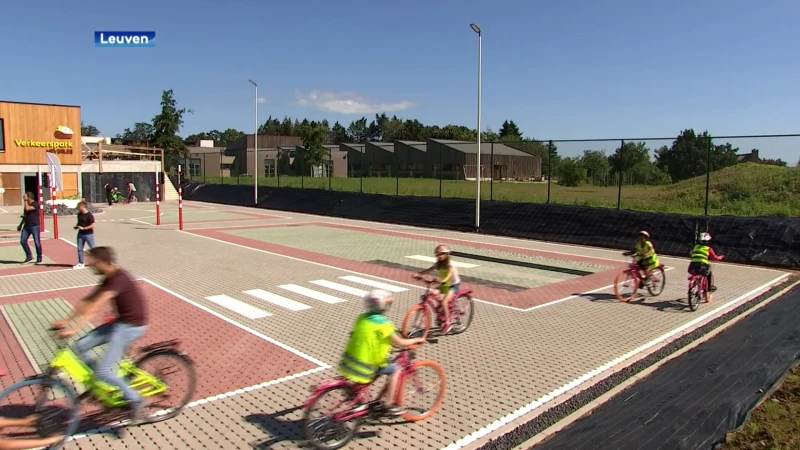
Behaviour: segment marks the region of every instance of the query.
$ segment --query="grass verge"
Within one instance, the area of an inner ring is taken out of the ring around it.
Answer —
[[[800,449],[800,363],[792,368],[773,394],[752,412],[748,420],[739,429],[729,432],[724,443],[716,447],[717,450],[795,450]]]

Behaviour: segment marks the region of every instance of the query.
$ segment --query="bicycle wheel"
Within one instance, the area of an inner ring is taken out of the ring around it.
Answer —
[[[61,435],[61,439],[45,448],[52,450],[60,449],[69,437],[76,431],[80,421],[79,414],[79,403],[74,390],[57,379],[45,376],[39,376],[13,384],[0,393],[0,416],[11,419],[21,419],[34,414],[39,415],[34,424],[35,431],[16,432],[12,429],[7,428],[3,430],[4,434],[23,439],[35,439]]]
[[[616,278],[614,288],[614,292],[617,299],[622,302],[627,302],[634,298],[638,290],[638,286],[639,280],[634,276],[630,270],[627,270],[620,272]]]
[[[459,295],[455,300],[451,309],[451,315],[454,319],[451,330],[451,334],[460,334],[467,330],[473,320],[474,312],[474,306],[473,299],[468,295]]]
[[[161,350],[146,354],[135,363],[138,368],[154,376],[167,385],[167,390],[159,394],[144,397],[145,423],[153,423],[163,421],[177,416],[190,401],[195,392],[196,384],[196,374],[194,366],[190,359],[174,350]],[[173,399],[177,399],[171,407],[167,405]]]
[[[440,406],[444,397],[446,389],[445,372],[439,364],[431,360],[421,360],[413,363],[409,369],[402,374],[399,382],[396,401],[397,405],[405,408],[403,416],[406,420],[414,422],[426,419],[432,415]],[[428,393],[432,393],[431,400],[424,403],[428,406],[421,407],[409,406],[410,400],[420,397]],[[425,381],[429,377],[431,381]]]
[[[691,311],[697,311],[700,303],[700,291],[697,285],[697,281],[691,281],[690,284],[687,295],[688,304]]]
[[[318,450],[334,450],[345,446],[355,435],[360,428],[366,416],[362,415],[347,422],[337,421],[332,417],[337,413],[355,408],[353,391],[347,386],[337,386],[328,389],[321,393],[304,411],[302,422],[304,435],[308,443]],[[318,418],[312,417],[318,408],[324,409]],[[324,405],[334,405],[328,408]]]
[[[423,304],[418,304],[411,307],[406,314],[404,318],[401,331],[403,336],[407,338],[427,338],[430,331],[432,319],[430,308]]]
[[[650,281],[647,286],[648,293],[652,296],[656,296],[660,295],[663,291],[665,286],[666,281],[665,272],[663,267],[658,267],[653,270],[650,277]]]

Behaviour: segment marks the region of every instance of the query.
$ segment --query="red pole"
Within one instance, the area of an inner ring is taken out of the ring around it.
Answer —
[[[182,198],[182,186],[179,185],[178,189],[179,199],[179,229],[183,231],[183,219]]]
[[[56,197],[56,191],[55,187],[51,187],[51,200],[52,206],[51,208],[53,216],[53,227],[54,239],[59,239],[58,218],[57,212]]]
[[[156,204],[156,225],[161,225],[160,212],[160,192],[158,180],[158,172],[156,172],[155,190]]]
[[[44,210],[43,197],[42,176],[41,167],[39,167],[38,172],[38,198],[40,221],[41,232],[45,232]]]

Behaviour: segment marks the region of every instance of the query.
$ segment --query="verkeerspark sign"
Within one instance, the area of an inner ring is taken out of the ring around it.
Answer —
[[[119,48],[142,47],[155,47],[156,39],[156,35],[155,31],[95,31],[95,47],[108,47]]]
[[[73,154],[73,145],[72,141],[51,141],[25,140],[15,139],[14,143],[17,147],[30,148],[42,148],[49,152],[60,154]]]

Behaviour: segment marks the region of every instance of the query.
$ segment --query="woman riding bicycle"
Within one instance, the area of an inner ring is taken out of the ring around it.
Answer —
[[[461,280],[457,269],[451,259],[451,251],[444,245],[438,245],[435,249],[436,262],[431,267],[417,273],[414,277],[420,277],[424,274],[434,270],[438,271],[438,275],[440,286],[437,295],[440,294],[440,303],[444,313],[445,322],[442,326],[442,333],[447,334],[452,327],[449,309],[449,305],[454,296],[458,294],[460,287]]]

